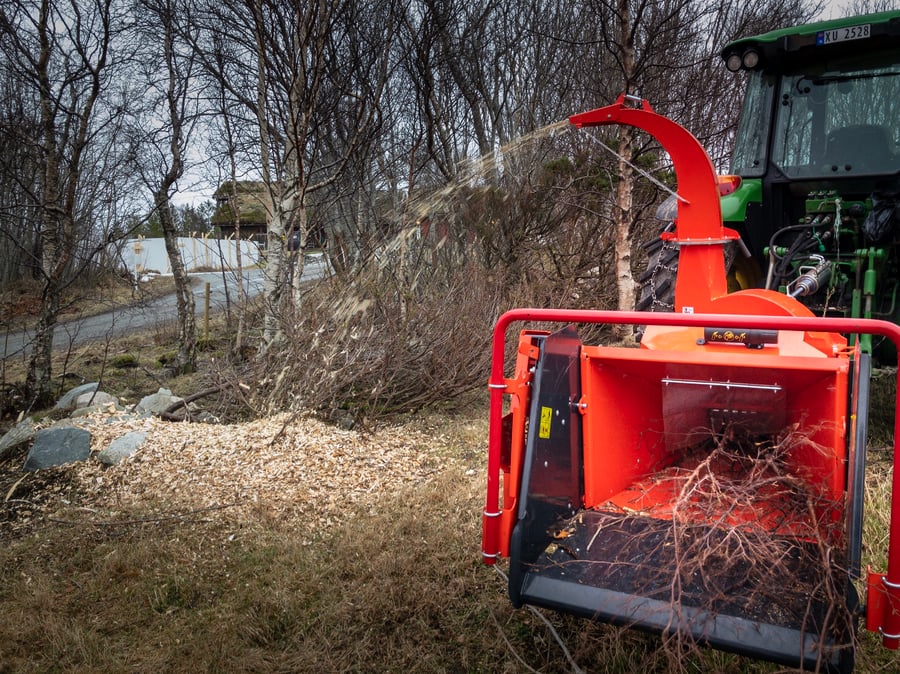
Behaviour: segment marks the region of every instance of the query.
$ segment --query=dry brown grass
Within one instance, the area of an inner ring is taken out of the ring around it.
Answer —
[[[436,457],[449,465],[437,479],[351,509],[351,523],[320,530],[312,545],[305,527],[260,520],[195,517],[189,522],[155,517],[144,523],[135,522],[146,514],[138,508],[122,514],[131,524],[109,523],[107,515],[81,504],[55,515],[31,535],[11,542],[0,553],[0,602],[0,650],[4,671],[178,671],[417,671],[492,669],[494,659],[504,660],[503,650],[481,631],[494,604],[501,617],[510,612],[493,588],[496,578],[477,561],[479,480],[472,443],[481,435],[467,423],[457,425],[461,445],[452,457]]]
[[[186,513],[184,505],[160,502],[101,509],[83,484],[60,491],[30,532],[3,542],[0,557],[0,672],[160,672],[234,671],[239,672],[404,671],[564,672],[573,669],[544,623],[528,611],[511,609],[502,578],[480,562],[480,512],[483,505],[484,416],[480,407],[464,415],[423,415],[413,422],[423,447],[439,468],[427,481],[372,496],[372,501],[347,508],[347,519],[320,529],[312,540],[300,523],[223,511]],[[670,652],[658,638],[545,612],[580,669],[587,672],[671,672]],[[778,668],[717,652],[699,651],[685,654],[684,671],[771,672]]]
[[[114,511],[121,524],[107,523],[112,511],[85,499],[85,485],[73,483],[69,469],[58,469],[31,492],[16,492],[13,498],[44,504],[32,528],[16,537],[0,536],[0,672],[315,671],[573,671],[547,627],[530,612],[510,608],[503,579],[480,563],[479,543],[484,477],[485,407],[479,401],[463,415],[418,415],[422,447],[440,467],[425,484],[415,484],[347,508],[347,519],[319,529],[312,545],[307,532],[282,519],[243,517],[230,519],[232,511],[190,513],[183,499],[121,503]],[[648,635],[545,612],[581,670],[588,672],[671,672],[674,652],[684,672],[774,672],[777,667],[713,651],[689,648]],[[865,549],[872,563],[883,570],[890,494],[890,452],[874,447],[867,486]],[[861,634],[858,672],[892,672],[898,669],[897,655],[881,649],[876,638]],[[188,483],[177,482],[173,494],[191,489]],[[0,504],[8,515],[11,503]]]
[[[161,321],[147,330],[108,340],[86,343],[55,351],[52,358],[54,392],[60,396],[68,390],[84,382],[100,382],[100,389],[118,397],[122,406],[133,406],[144,396],[154,393],[161,387],[172,390],[175,395],[186,396],[208,387],[212,378],[210,362],[228,349],[224,316],[213,316],[214,338],[201,344],[198,372],[189,374],[175,374],[166,365],[174,359],[174,323]],[[24,385],[27,368],[27,359],[22,353],[0,361],[0,434],[12,426],[25,404]],[[208,404],[218,412],[223,405],[221,396],[201,400],[202,404]],[[32,410],[31,415],[38,420],[54,412],[46,410]]]

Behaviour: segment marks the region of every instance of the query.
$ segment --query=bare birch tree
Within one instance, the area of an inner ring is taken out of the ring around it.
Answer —
[[[25,87],[15,73],[4,67],[0,72],[0,161],[0,284],[40,277],[36,263],[39,258],[40,226],[40,212],[32,196],[39,191],[40,157],[33,140],[38,124],[36,106],[32,105],[32,92]]]
[[[194,75],[195,54],[178,39],[186,32],[187,7],[177,0],[140,0],[141,15],[139,22],[145,59],[143,73],[146,84],[148,105],[140,126],[148,130],[140,139],[145,159],[140,169],[145,183],[152,193],[153,208],[158,216],[174,280],[178,322],[176,369],[180,374],[195,370],[197,345],[194,297],[178,243],[177,223],[173,212],[172,195],[185,171],[185,153],[197,115],[196,105],[197,93],[190,90],[197,85]]]
[[[606,53],[606,80],[596,86],[605,102],[611,102],[620,94],[653,99],[655,82],[664,80],[663,72],[676,72],[697,48],[695,30],[691,27],[707,10],[687,0],[591,0],[590,7],[598,27],[597,38]],[[616,151],[618,156],[615,185],[615,198],[610,204],[611,229],[615,243],[615,274],[618,309],[630,310],[635,306],[635,283],[632,271],[633,236],[639,213],[634,207],[635,173],[632,166],[636,156],[637,130],[621,124],[616,131]],[[610,70],[616,74],[610,78]]]
[[[309,228],[309,210],[314,194],[334,183],[356,158],[378,120],[378,103],[388,72],[394,28],[393,3],[353,2],[347,0],[307,3],[278,0],[249,0],[207,6],[206,42],[230,43],[229,61],[203,60],[208,72],[226,87],[230,96],[254,118],[257,135],[257,168],[267,191],[267,261],[265,287],[266,306],[264,340],[267,345],[281,338],[281,321],[300,305],[299,281],[302,277],[303,254],[292,255],[287,243],[294,234],[300,250],[305,246]],[[335,134],[334,119],[348,117],[351,134],[340,147],[325,140]]]
[[[659,113],[670,115],[711,146],[714,157],[720,161],[729,150],[729,132],[736,119],[739,100],[733,78],[725,80],[718,59],[718,51],[727,40],[739,35],[781,27],[807,19],[818,9],[797,0],[767,0],[749,5],[745,3],[695,2],[688,0],[588,0],[588,7],[597,25],[597,38],[606,53],[606,78],[594,86],[605,102],[611,102],[620,93],[648,99]],[[636,176],[631,164],[645,151],[655,147],[632,127],[620,126],[617,132],[618,161],[615,200],[611,205],[611,220],[616,244],[615,269],[619,309],[634,308],[636,288],[632,272],[633,238],[642,213],[651,203],[635,204]]]
[[[85,175],[90,172],[91,148],[98,143],[105,126],[110,126],[121,110],[104,105],[103,97],[110,84],[111,52],[121,21],[120,8],[111,0],[21,0],[0,6],[0,42],[7,65],[29,91],[31,99],[38,105],[34,135],[26,140],[38,151],[40,170],[33,199],[40,213],[40,242],[36,265],[42,286],[41,306],[29,361],[26,388],[33,405],[41,406],[51,399],[51,361],[54,331],[60,311],[62,290],[71,279],[71,269],[83,232],[82,212],[94,206],[84,201]]]

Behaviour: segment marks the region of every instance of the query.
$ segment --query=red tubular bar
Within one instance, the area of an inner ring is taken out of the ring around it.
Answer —
[[[882,336],[891,340],[900,354],[900,326],[886,321],[867,319],[718,314],[688,314],[653,312],[548,309],[522,308],[505,312],[495,324],[492,346],[492,368],[489,381],[490,401],[487,495],[483,518],[483,555],[485,563],[493,564],[499,556],[498,528],[500,508],[499,497],[501,467],[500,462],[503,395],[506,387],[504,373],[504,359],[506,332],[510,324],[520,321],[561,323],[581,323],[694,327],[713,326],[727,328],[868,334]],[[882,578],[886,600],[881,625],[884,647],[891,649],[900,648],[900,450],[900,369],[896,386],[898,391],[894,425],[894,450],[887,572]]]

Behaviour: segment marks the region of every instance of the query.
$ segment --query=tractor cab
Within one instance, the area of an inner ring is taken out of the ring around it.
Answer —
[[[894,11],[786,29],[732,42],[721,51],[727,69],[747,76],[746,94],[735,141],[731,168],[737,188],[722,199],[723,218],[740,234],[750,257],[736,260],[737,287],[763,287],[797,296],[818,315],[879,317],[896,320],[900,242],[900,12]]]

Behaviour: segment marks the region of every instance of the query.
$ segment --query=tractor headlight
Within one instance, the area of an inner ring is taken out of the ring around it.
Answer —
[[[742,64],[745,69],[752,70],[760,63],[760,55],[755,49],[748,49],[743,55]]]
[[[750,48],[742,52],[732,52],[725,60],[726,68],[732,72],[737,72],[742,69],[749,70],[755,69],[759,64],[761,60],[760,54],[756,49]]]

